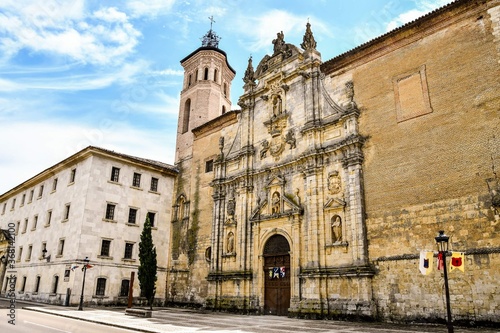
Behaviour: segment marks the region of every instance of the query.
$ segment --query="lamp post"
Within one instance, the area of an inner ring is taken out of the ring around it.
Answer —
[[[84,271],[83,278],[82,287],[80,301],[79,305],[78,310],[82,311],[83,309],[84,290],[85,285],[85,281],[87,266],[89,262],[88,256],[87,258],[86,256],[84,260],[83,273]]]
[[[448,333],[453,333],[454,331],[451,314],[450,298],[449,293],[448,277],[446,263],[446,257],[448,250],[448,246],[449,236],[445,235],[444,231],[440,230],[438,235],[435,239],[437,244],[439,253],[443,261],[444,279],[445,288],[445,292],[447,311],[447,323]]]

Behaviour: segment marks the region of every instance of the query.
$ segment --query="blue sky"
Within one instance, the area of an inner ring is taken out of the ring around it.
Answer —
[[[265,54],[272,54],[272,41],[278,31],[283,31],[287,43],[300,45],[308,19],[324,61],[398,27],[450,2],[446,0],[364,0],[348,1],[326,0],[252,0],[149,0],[96,1],[74,0],[1,0],[0,5],[0,175],[0,194],[5,192],[83,148],[92,145],[173,164],[179,96],[184,72],[179,61],[201,45],[201,38],[210,28],[210,15],[216,19],[212,29],[222,38],[218,46],[227,53],[229,62],[237,73],[232,85],[231,98],[234,110],[243,85],[242,79],[250,54],[256,65]]]

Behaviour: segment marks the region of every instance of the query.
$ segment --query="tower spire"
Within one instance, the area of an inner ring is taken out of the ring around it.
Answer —
[[[215,22],[215,21],[212,16],[209,17],[210,23],[210,29],[202,38],[202,47],[213,47],[218,48],[218,45],[221,38],[213,31],[212,27]]]

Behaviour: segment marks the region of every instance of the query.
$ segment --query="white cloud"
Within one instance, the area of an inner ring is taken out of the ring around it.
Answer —
[[[305,14],[300,16],[295,15],[283,10],[274,9],[269,11],[258,17],[252,17],[239,20],[239,24],[234,27],[238,29],[240,33],[246,35],[245,38],[251,41],[245,46],[250,50],[256,51],[272,49],[272,41],[275,39],[278,32],[283,31],[285,36],[285,42],[299,45],[302,41],[301,39],[305,31],[305,26],[310,15]],[[312,28],[315,35],[319,32],[326,34],[330,34],[323,23],[318,19],[313,19],[314,24]]]
[[[175,131],[143,129],[113,122],[109,119],[103,119],[96,128],[52,119],[44,122],[32,122],[12,123],[1,131],[3,137],[13,139],[0,141],[0,173],[9,176],[0,178],[0,194],[4,193],[46,169],[84,148],[91,145],[113,150],[122,153],[161,161],[172,164],[174,160],[175,148],[172,144],[175,140]],[[19,154],[20,150],[24,154]]]
[[[415,8],[407,11],[400,14],[395,18],[390,21],[386,26],[386,32],[390,31],[405,24],[415,20],[423,16],[431,11],[443,6],[450,2],[452,0],[415,0]]]
[[[83,0],[66,2],[51,0],[42,2],[35,0],[19,2],[9,1],[0,3],[0,10],[4,12],[0,16],[0,52],[6,57],[13,57],[22,49],[38,52],[56,54],[87,64],[102,65],[120,65],[126,57],[134,51],[141,33],[130,23],[126,14],[113,7],[103,8],[93,12],[86,11]]]
[[[176,1],[174,0],[151,0],[147,1],[139,0],[129,0],[126,5],[130,11],[132,17],[144,17],[142,16],[151,17],[155,17],[159,15],[163,15],[169,13]]]

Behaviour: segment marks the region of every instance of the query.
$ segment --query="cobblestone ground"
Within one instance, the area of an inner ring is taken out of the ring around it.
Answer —
[[[142,332],[167,332],[186,333],[219,332],[258,333],[262,332],[281,333],[294,332],[298,333],[349,332],[353,333],[358,332],[392,333],[403,332],[423,332],[427,333],[440,332],[447,332],[447,328],[443,326],[429,325],[397,325],[381,323],[364,323],[322,320],[310,320],[271,316],[252,316],[213,312],[205,312],[186,309],[164,308],[153,311],[153,318],[146,319],[124,315],[124,309],[98,309],[88,308],[78,312],[76,308],[71,308],[48,306],[42,307],[30,306],[25,309],[42,312],[119,327],[127,328]],[[476,329],[455,327],[455,333],[500,333],[499,329]]]

